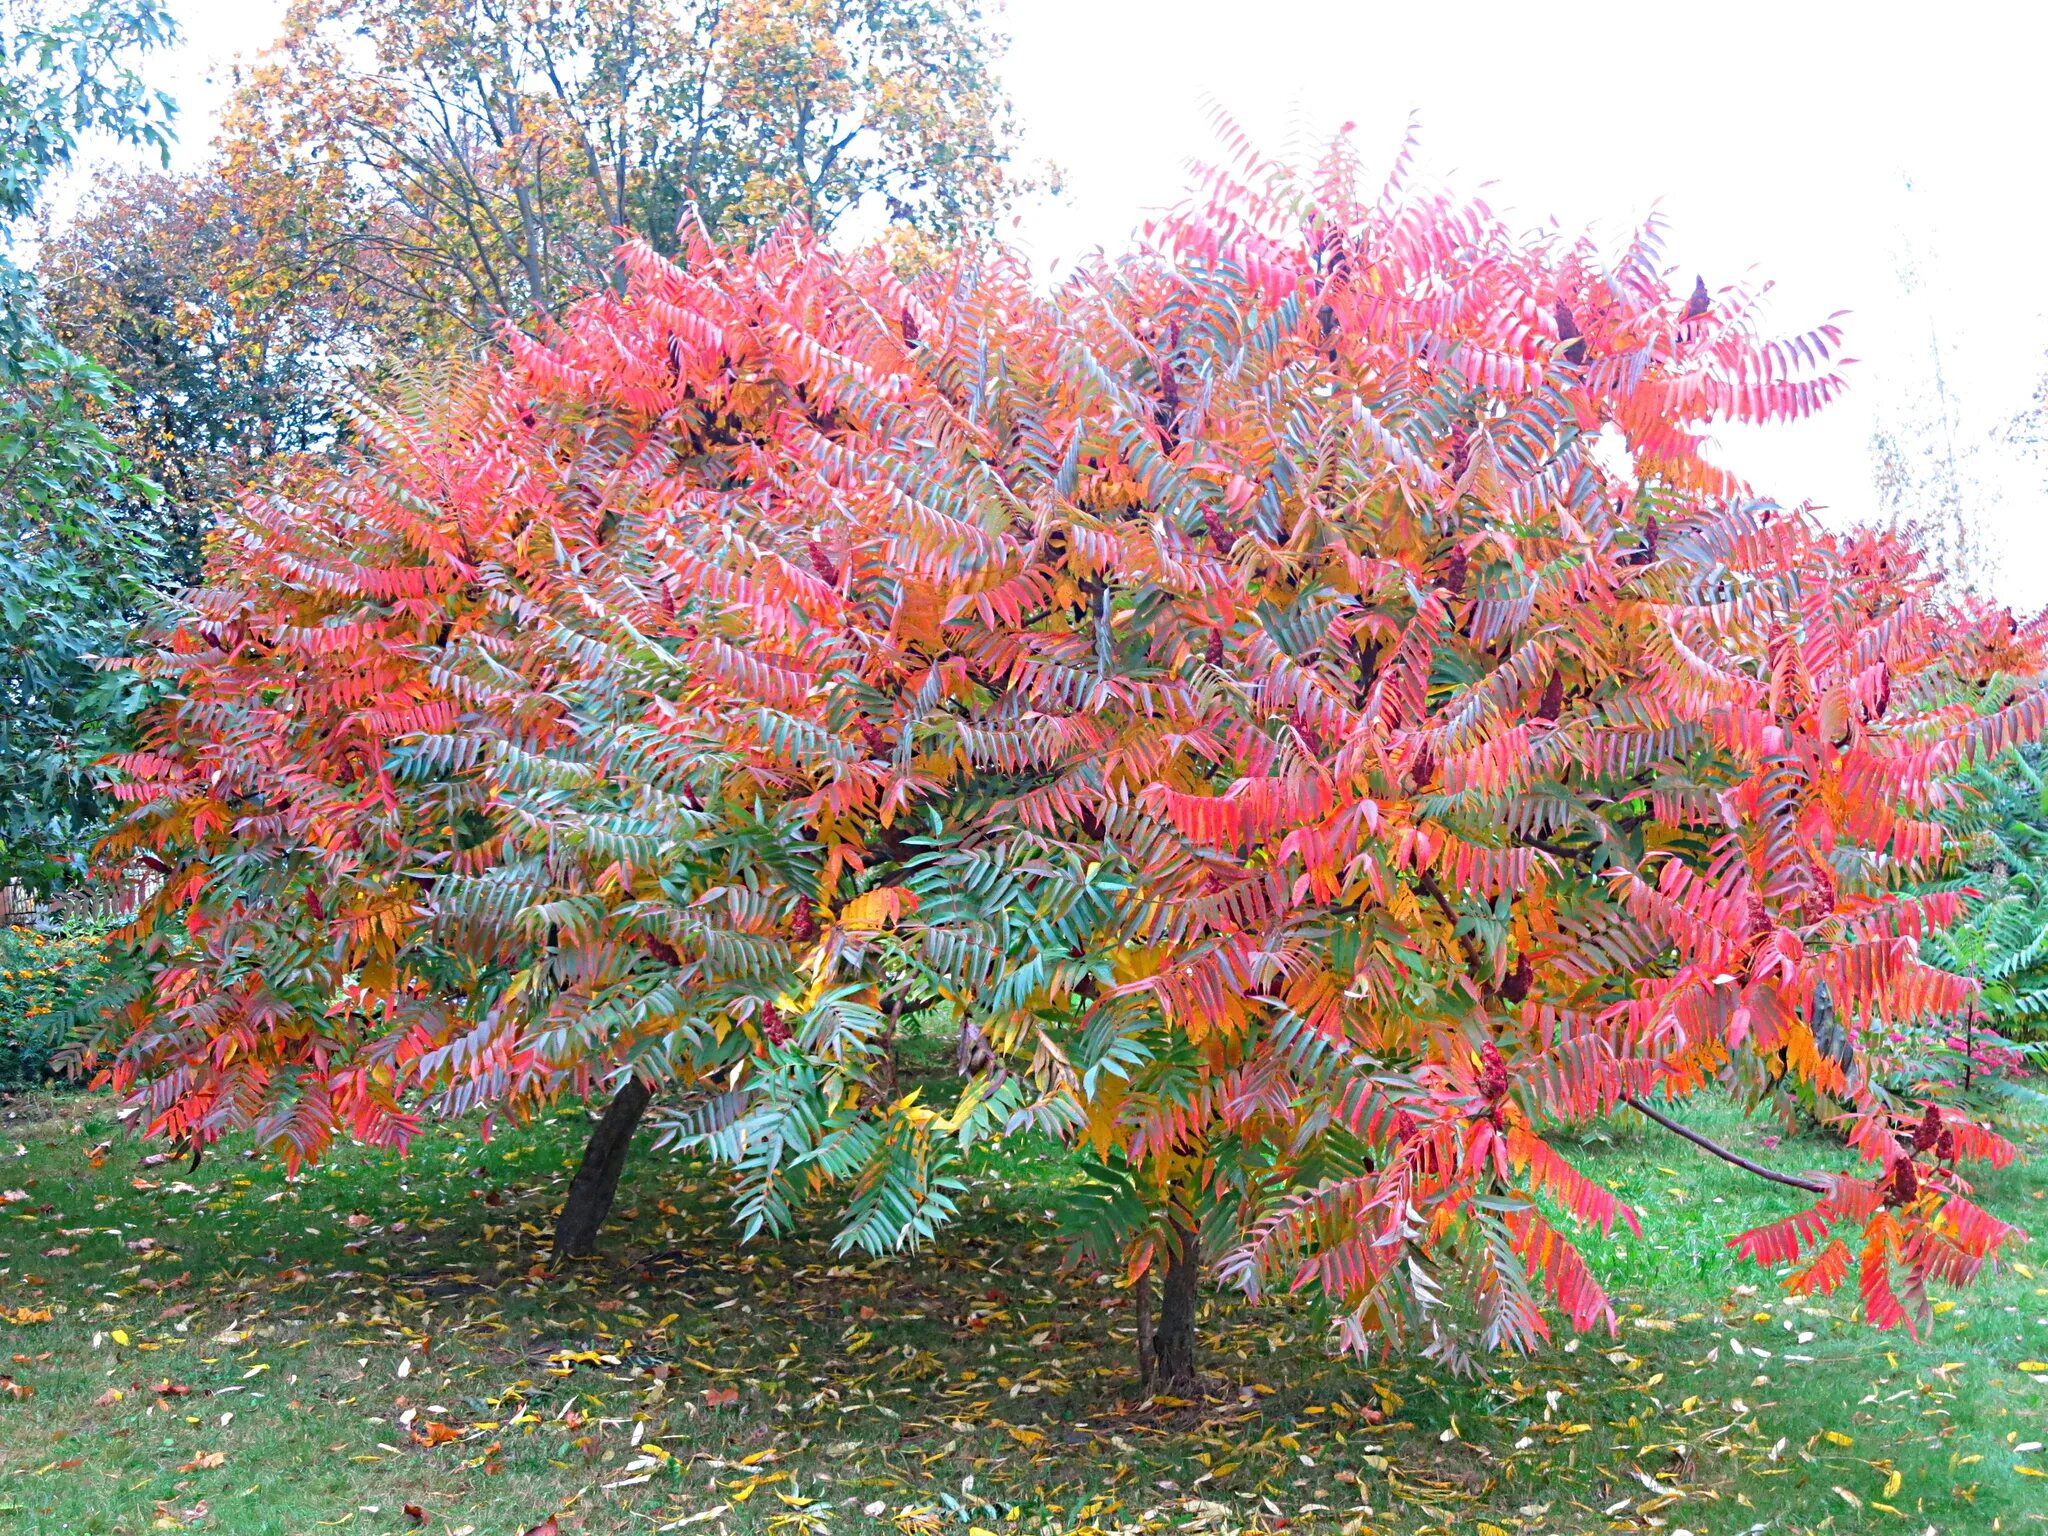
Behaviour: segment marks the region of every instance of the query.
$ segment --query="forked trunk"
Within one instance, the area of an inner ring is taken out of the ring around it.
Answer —
[[[580,1165],[571,1183],[556,1228],[553,1249],[554,1260],[588,1256],[596,1251],[598,1234],[613,1204],[633,1134],[651,1099],[653,1089],[636,1077],[630,1077],[611,1102],[589,1139]]]
[[[1201,1262],[1198,1233],[1176,1222],[1171,1225],[1172,1243],[1165,1254],[1166,1266],[1161,1288],[1159,1315],[1153,1333],[1154,1386],[1163,1391],[1182,1396],[1194,1396],[1198,1381],[1196,1365],[1196,1310]]]

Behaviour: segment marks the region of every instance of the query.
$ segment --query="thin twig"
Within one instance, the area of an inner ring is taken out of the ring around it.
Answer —
[[[1779,1172],[1759,1164],[1718,1144],[1701,1134],[1666,1116],[1638,1097],[1626,1095],[1623,1101],[1649,1119],[1717,1157],[1766,1180],[1818,1194],[1828,1194],[1829,1186],[1819,1181]]]

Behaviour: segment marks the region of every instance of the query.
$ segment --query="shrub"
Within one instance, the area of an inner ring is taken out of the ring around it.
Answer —
[[[70,1009],[89,992],[100,974],[101,926],[88,921],[74,921],[53,932],[17,925],[0,931],[0,1086],[11,1087],[40,1082],[61,1074],[53,1059],[69,1036]]]

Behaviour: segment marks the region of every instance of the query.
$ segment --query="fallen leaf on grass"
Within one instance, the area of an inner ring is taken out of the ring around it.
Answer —
[[[0,1317],[16,1326],[22,1326],[51,1321],[53,1316],[51,1309],[21,1306],[11,1309],[0,1307]]]
[[[738,1401],[739,1395],[737,1388],[707,1388],[703,1393],[708,1406],[715,1408],[734,1405]]]
[[[522,1536],[559,1536],[559,1527],[555,1518],[551,1516],[539,1523],[529,1528],[524,1532]]]
[[[109,1388],[93,1400],[93,1407],[105,1407],[112,1406],[120,1402],[125,1394],[119,1388]]]
[[[182,1473],[219,1468],[225,1463],[226,1457],[224,1452],[216,1451],[203,1451],[194,1455],[192,1459],[178,1467],[178,1471]]]
[[[426,1520],[426,1514],[422,1507],[416,1504],[407,1503],[402,1506],[402,1511],[406,1517],[416,1524],[424,1524]]]
[[[424,1425],[411,1430],[411,1438],[417,1443],[430,1448],[460,1440],[462,1436],[461,1430],[447,1423],[439,1421],[428,1421]]]

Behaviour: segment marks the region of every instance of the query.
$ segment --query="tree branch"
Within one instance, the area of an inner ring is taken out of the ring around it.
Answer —
[[[1623,1101],[1649,1119],[1720,1159],[1766,1180],[1817,1194],[1828,1194],[1829,1186],[1821,1182],[1772,1170],[1721,1146],[1703,1135],[1666,1116],[1635,1095],[1625,1095]]]

